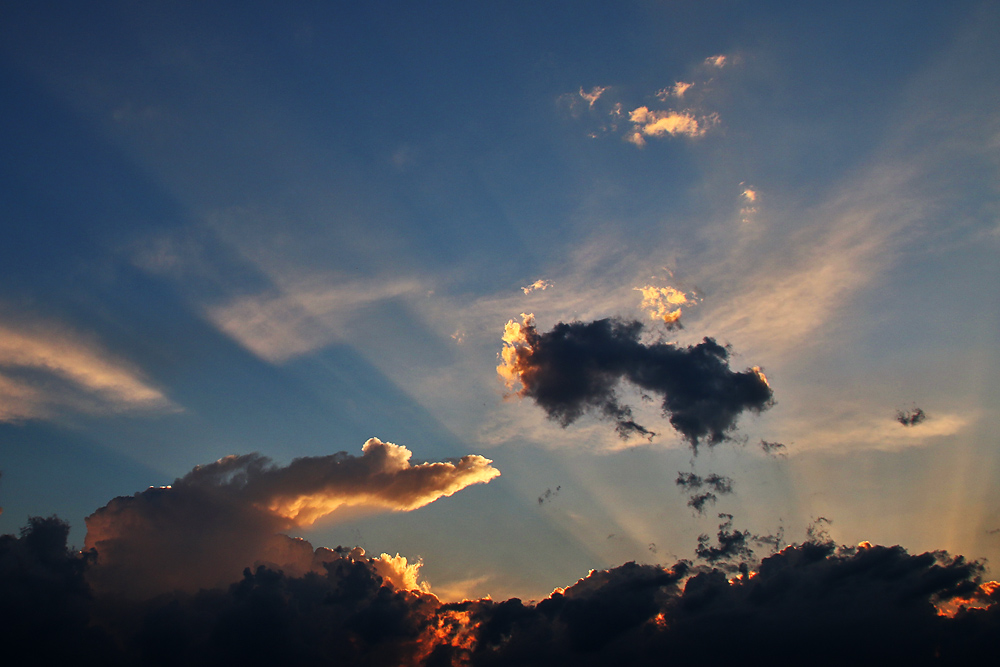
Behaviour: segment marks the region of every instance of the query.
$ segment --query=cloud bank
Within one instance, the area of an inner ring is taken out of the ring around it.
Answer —
[[[474,600],[445,604],[421,590],[405,590],[381,574],[377,563],[354,550],[332,549],[320,570],[297,576],[267,567],[248,568],[229,586],[128,601],[91,589],[85,576],[93,560],[66,549],[67,524],[53,518],[33,518],[19,536],[0,536],[0,641],[29,649],[35,662],[116,665],[303,664],[449,666],[659,664],[666,656],[679,664],[965,664],[990,662],[1000,622],[1000,585],[983,580],[983,565],[938,551],[912,555],[899,546],[842,546],[815,540],[787,547],[761,561],[733,560],[725,567],[680,561],[668,567],[631,563],[595,572],[538,602]]]
[[[558,323],[550,332],[538,333],[532,315],[523,315],[523,324],[510,320],[505,329],[498,373],[519,396],[532,398],[552,419],[566,427],[587,412],[612,421],[621,438],[637,435],[652,437],[655,433],[634,421],[631,408],[618,402],[616,388],[622,380],[662,398],[662,409],[673,427],[695,448],[702,442],[713,444],[726,440],[743,411],[759,412],[773,405],[772,391],[759,367],[736,372],[729,369],[729,351],[710,337],[693,346],[683,347],[668,343],[643,344],[639,339],[644,325],[640,322],[605,318],[590,322]]]

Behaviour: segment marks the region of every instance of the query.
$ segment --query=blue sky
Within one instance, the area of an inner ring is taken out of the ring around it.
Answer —
[[[443,596],[541,597],[599,567],[692,557],[698,534],[715,531],[717,511],[731,512],[737,526],[798,540],[819,516],[836,537],[1000,559],[997,477],[1000,202],[1000,54],[995,39],[1000,18],[994,3],[583,2],[407,5],[403,3],[51,3],[4,3],[0,13],[0,189],[4,234],[0,250],[0,532],[16,532],[28,516],[57,514],[72,523],[71,541],[83,546],[85,518],[112,498],[159,486],[226,455],[259,452],[283,466],[298,457],[360,452],[371,436],[407,447],[416,461],[444,461],[474,453],[492,460],[501,475],[411,511],[336,513],[296,532],[319,546],[346,545],[422,559],[425,579]],[[506,322],[532,312],[539,328],[613,316],[646,321],[647,336],[690,345],[708,335],[731,346],[733,368],[763,367],[776,405],[740,418],[736,441],[693,451],[652,404],[621,390],[657,438],[622,440],[607,423],[588,415],[563,429],[529,399],[510,396],[496,369]],[[732,476],[736,489],[700,516],[674,482],[679,470]],[[685,295],[681,330],[668,330],[643,307],[642,287],[673,288]],[[918,407],[928,420],[905,427],[893,415]],[[767,456],[757,445],[761,439],[786,444],[785,457]]]

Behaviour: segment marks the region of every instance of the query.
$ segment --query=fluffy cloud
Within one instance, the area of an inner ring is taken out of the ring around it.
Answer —
[[[247,566],[267,564],[297,575],[320,569],[330,550],[314,550],[308,542],[283,534],[348,507],[362,507],[376,510],[411,511],[476,483],[486,483],[500,474],[487,459],[472,454],[452,462],[410,464],[411,452],[404,447],[371,438],[364,446],[360,458],[343,452],[329,456],[300,458],[281,468],[258,454],[227,457],[211,464],[197,467],[168,487],[152,488],[132,496],[116,498],[87,518],[86,548],[97,551],[97,563],[89,575],[97,588],[132,595],[145,595],[168,590],[195,590],[229,583]],[[381,575],[408,588],[416,579],[416,569],[398,555],[394,559],[384,555]]]
[[[645,106],[640,106],[629,113],[629,120],[633,125],[634,131],[626,137],[626,140],[640,147],[646,145],[646,137],[659,137],[680,135],[690,137],[701,137],[712,127],[717,124],[719,120],[716,114],[697,116],[691,111],[659,110],[651,110]]]
[[[631,407],[619,403],[615,389],[623,379],[641,389],[661,396],[663,413],[669,416],[671,425],[695,447],[702,441],[714,444],[725,440],[743,411],[761,411],[772,405],[772,392],[759,368],[736,372],[729,369],[729,351],[709,337],[695,346],[683,347],[666,343],[643,344],[639,339],[643,326],[641,322],[606,319],[589,322],[558,323],[550,332],[538,333],[532,315],[523,315],[523,323],[508,321],[503,337],[504,345],[497,371],[512,390],[520,383],[519,396],[532,398],[553,419],[565,427],[589,411],[610,420],[623,438],[636,434],[652,437],[654,433],[633,421]]]

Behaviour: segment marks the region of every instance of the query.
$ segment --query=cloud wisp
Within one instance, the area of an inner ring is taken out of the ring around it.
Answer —
[[[615,388],[623,381],[661,397],[663,414],[668,415],[671,424],[695,449],[700,442],[715,444],[726,440],[744,411],[759,412],[773,405],[772,391],[759,367],[736,373],[729,368],[729,351],[709,337],[694,346],[684,347],[668,343],[643,344],[640,340],[642,322],[606,319],[589,322],[558,323],[550,332],[538,333],[532,315],[523,315],[523,322],[508,321],[505,329],[498,373],[517,395],[533,399],[551,418],[566,427],[588,412],[612,421],[622,439],[637,435],[651,438],[656,434],[635,421],[630,407],[619,402]]]
[[[38,323],[0,323],[0,422],[45,417],[64,409],[82,412],[101,413],[141,410],[160,410],[173,408],[171,401],[148,381],[139,370],[78,333],[57,325]]]
[[[687,504],[700,514],[704,513],[706,505],[715,503],[720,495],[727,495],[733,493],[734,482],[732,478],[712,473],[705,477],[692,473],[679,472],[675,484],[691,494]]]
[[[299,574],[318,568],[317,555],[307,541],[288,537],[285,532],[310,525],[349,507],[378,511],[412,511],[473,484],[486,483],[500,474],[490,460],[474,454],[449,462],[411,464],[409,449],[373,438],[366,441],[360,457],[342,452],[328,456],[298,458],[282,468],[259,454],[232,456],[194,469],[168,487],[151,488],[132,496],[116,498],[87,517],[86,548],[97,551],[97,563],[90,573],[95,586],[131,594],[215,586],[231,582],[244,567],[265,563]]]

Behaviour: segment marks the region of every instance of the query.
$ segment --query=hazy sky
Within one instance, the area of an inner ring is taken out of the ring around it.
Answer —
[[[1000,10],[993,2],[770,2],[232,3],[230,2],[0,3],[0,506],[0,533],[14,533],[30,516],[57,514],[71,523],[70,541],[83,548],[86,517],[118,497],[165,485],[225,456],[258,453],[278,466],[254,497],[287,520],[274,528],[328,547],[341,545],[423,560],[422,576],[441,597],[541,598],[599,568],[693,558],[699,533],[715,533],[718,512],[731,513],[736,527],[797,542],[820,516],[838,543],[870,542],[1000,561],[1000,260]],[[557,324],[615,317],[643,322],[642,345],[697,345],[707,336],[728,347],[731,371],[766,375],[774,405],[740,411],[729,441],[692,447],[661,410],[661,397],[624,381],[616,396],[655,437],[625,433],[592,409],[564,426],[529,395],[518,398],[497,371],[507,323],[524,312],[542,334]],[[277,509],[298,457],[367,467],[377,453],[394,474],[437,475],[432,493],[352,487],[308,516]],[[678,473],[730,478],[733,489],[696,511]]]

